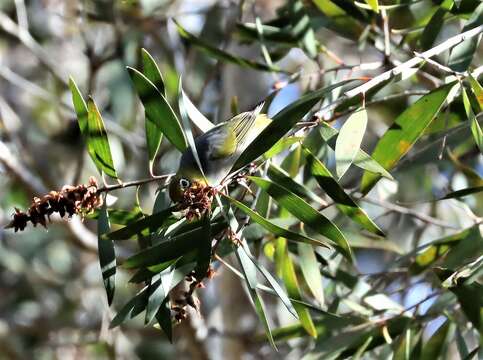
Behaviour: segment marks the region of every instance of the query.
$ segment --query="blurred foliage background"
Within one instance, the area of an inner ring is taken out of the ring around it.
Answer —
[[[356,257],[352,266],[339,255],[289,246],[298,299],[313,305],[301,310],[306,320],[296,321],[276,297],[262,295],[279,353],[272,350],[250,301],[244,281],[219,262],[215,262],[216,274],[199,293],[202,314],[175,326],[173,345],[157,327],[145,326],[142,317],[132,319],[113,329],[108,329],[113,316],[140,288],[128,282],[133,272],[118,267],[114,305],[107,304],[97,253],[96,220],[74,217],[67,221],[54,217],[47,231],[37,226],[15,234],[10,230],[0,230],[0,359],[182,358],[191,359],[287,358],[324,359],[350,356],[369,359],[462,359],[481,358],[482,293],[481,281],[483,242],[479,228],[483,206],[481,194],[483,161],[471,127],[481,119],[481,86],[468,81],[468,72],[476,79],[481,72],[481,46],[472,40],[467,60],[457,63],[449,47],[415,71],[413,66],[397,79],[365,97],[368,122],[361,147],[370,154],[393,120],[422,96],[457,77],[468,94],[473,121],[459,89],[419,137],[415,146],[389,171],[395,180],[382,179],[364,198],[358,189],[363,172],[353,165],[339,182],[386,234],[384,239],[372,235],[330,206],[323,211],[343,231]],[[290,1],[276,0],[134,0],[114,1],[0,0],[0,224],[9,224],[14,208],[27,209],[32,198],[69,184],[85,183],[97,172],[85,149],[67,83],[72,75],[84,95],[92,95],[103,116],[117,173],[125,181],[150,177],[144,131],[144,112],[125,67],[141,68],[141,48],[146,48],[156,61],[164,78],[167,101],[177,105],[179,75],[183,75],[183,88],[200,111],[215,124],[247,110],[277,90],[268,110],[270,117],[311,91],[348,79],[358,79],[359,84],[410,59],[465,30],[482,26],[482,7],[478,1],[401,0],[356,2],[345,0]],[[170,203],[164,191],[157,195],[156,183],[111,192],[107,205],[130,211],[138,208],[149,214],[155,203],[165,209]],[[316,195],[309,203],[331,202],[303,166],[299,147],[293,146],[272,160]],[[277,242],[254,222],[244,232],[257,258],[287,285],[287,277],[276,265]],[[317,113],[341,95],[335,91],[318,103],[306,119],[315,114],[338,130],[363,100],[360,95],[330,111]],[[153,169],[156,175],[176,172],[180,153],[164,138]],[[311,137],[302,131],[307,144],[335,175],[334,153],[320,135]],[[135,242],[116,243],[116,255],[123,260],[138,250]],[[423,203],[471,187],[471,195]],[[270,71],[260,71],[238,59],[254,60]],[[309,336],[307,317],[311,318],[317,337]],[[172,19],[194,36],[183,36]],[[224,260],[236,264],[233,255]]]

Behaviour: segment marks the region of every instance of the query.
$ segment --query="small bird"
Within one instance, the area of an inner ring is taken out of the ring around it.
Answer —
[[[222,180],[228,176],[231,169],[240,155],[247,147],[265,128],[271,121],[266,115],[260,113],[263,107],[263,103],[256,107],[253,111],[246,112],[239,114],[227,121],[217,125],[202,135],[198,136],[195,140],[195,144],[201,165],[203,169],[203,175],[200,171],[190,147],[182,155],[177,173],[172,179],[169,185],[169,193],[170,197],[173,202],[180,202],[186,190],[195,184],[203,186],[216,186],[220,184]]]

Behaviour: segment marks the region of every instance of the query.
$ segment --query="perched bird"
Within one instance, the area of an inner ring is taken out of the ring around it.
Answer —
[[[263,103],[256,107],[253,111],[246,112],[239,114],[227,121],[219,124],[194,140],[204,175],[200,171],[190,147],[182,155],[177,173],[172,179],[169,186],[169,192],[171,200],[175,202],[181,201],[184,191],[195,184],[206,186],[217,186],[228,174],[240,155],[271,121],[266,115],[260,113],[263,107]]]

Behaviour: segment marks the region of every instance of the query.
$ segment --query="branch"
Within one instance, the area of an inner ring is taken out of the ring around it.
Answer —
[[[458,229],[458,228],[441,220],[437,219],[425,214],[420,213],[414,210],[407,208],[394,204],[381,200],[366,197],[364,198],[360,198],[361,201],[364,201],[372,204],[377,205],[386,209],[416,218],[424,222],[445,228],[454,229]]]
[[[47,187],[43,184],[35,174],[31,173],[29,169],[19,162],[4,142],[0,141],[0,163],[3,164],[7,171],[19,180],[26,189],[33,195],[39,195],[47,193],[48,191]],[[72,218],[69,222],[61,221],[68,229],[72,235],[73,242],[84,249],[93,252],[97,252],[97,237],[89,230],[84,226],[78,218]]]
[[[163,185],[166,185],[169,181],[175,174],[165,174],[167,175],[153,176],[154,177],[144,179],[136,180],[128,182],[122,182],[118,184],[112,185],[107,185],[103,187],[98,189],[98,193],[107,192],[124,188],[128,187],[137,186],[157,181],[161,180],[165,180]]]
[[[450,38],[435,47],[430,49],[411,59],[375,77],[362,85],[347,91],[340,98],[328,105],[320,109],[315,115],[319,118],[323,118],[324,114],[332,110],[341,103],[348,99],[365,94],[370,90],[384,82],[425,61],[430,58],[439,54],[461,43],[466,40],[479,35],[483,32],[483,24],[477,27]]]

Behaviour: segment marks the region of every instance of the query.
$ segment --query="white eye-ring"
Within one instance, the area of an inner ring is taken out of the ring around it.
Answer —
[[[186,179],[182,178],[179,180],[179,184],[182,190],[184,190],[190,187],[190,181]]]

